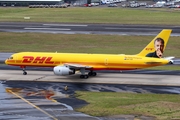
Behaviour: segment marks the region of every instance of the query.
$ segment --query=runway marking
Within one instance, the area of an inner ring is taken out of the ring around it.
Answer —
[[[71,30],[72,29],[67,29],[55,28],[23,28],[26,30],[54,30],[67,31]]]
[[[83,27],[87,27],[89,25],[84,25],[72,24],[44,24],[42,25],[49,26],[73,26],[71,27],[76,26]]]
[[[131,29],[136,30],[162,30],[160,29],[156,29],[150,28],[144,29],[146,28],[124,28],[118,27],[120,28],[114,27],[107,27],[104,29],[111,29],[124,30],[133,30]]]
[[[59,120],[58,119],[48,113],[37,106],[33,104],[19,95],[15,93],[10,90],[7,91],[9,92],[16,96],[24,101],[38,110],[42,112],[55,120]]]

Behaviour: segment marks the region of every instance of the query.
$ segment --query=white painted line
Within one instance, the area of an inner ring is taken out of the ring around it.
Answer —
[[[55,28],[25,28],[23,29],[30,30],[55,30],[64,31],[68,31],[72,29],[67,29]]]
[[[72,24],[44,24],[42,25],[49,26],[76,26],[83,27],[87,27],[89,25],[84,25]]]
[[[107,29],[125,29],[125,30],[129,29],[132,30],[130,29],[137,30],[161,30],[163,29],[159,29],[157,28],[158,29],[149,28],[145,29],[147,28],[121,28],[109,27],[104,28]]]

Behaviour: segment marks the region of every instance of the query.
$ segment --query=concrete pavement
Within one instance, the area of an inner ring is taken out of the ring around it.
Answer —
[[[79,83],[92,83],[101,84],[99,83],[106,84],[122,84],[141,85],[152,85],[171,86],[180,86],[180,75],[162,75],[158,74],[154,75],[150,74],[137,74],[125,73],[127,74],[121,73],[98,73],[96,77],[90,77],[87,79],[80,79],[79,77],[80,73],[78,74],[67,76],[57,76],[53,74],[53,71],[27,71],[28,73],[28,75],[22,75],[22,71],[16,70],[0,70],[0,80],[15,81],[36,81],[55,82],[60,82]]]

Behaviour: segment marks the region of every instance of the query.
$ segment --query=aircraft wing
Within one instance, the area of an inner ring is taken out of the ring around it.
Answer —
[[[78,64],[69,63],[65,63],[64,66],[68,66],[70,68],[79,69],[83,68],[88,69],[86,68],[91,68],[93,67],[89,66]]]

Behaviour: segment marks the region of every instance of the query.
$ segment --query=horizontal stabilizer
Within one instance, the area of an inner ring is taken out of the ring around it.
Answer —
[[[171,60],[175,58],[176,57],[171,56],[169,57],[165,57],[162,59]]]

